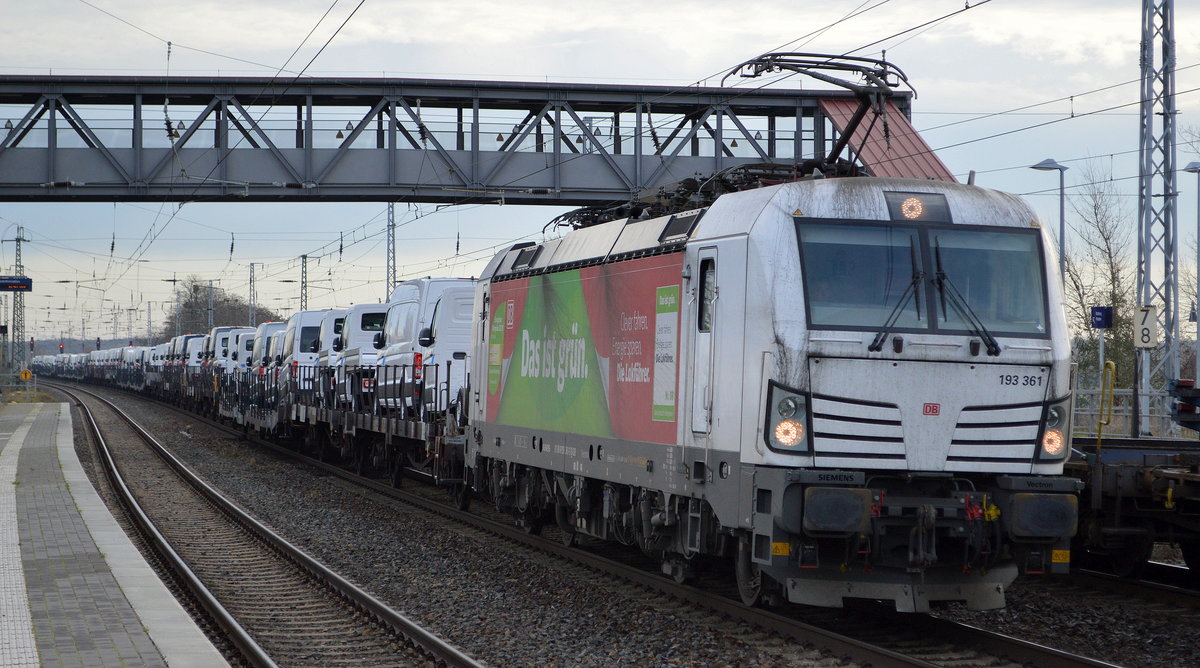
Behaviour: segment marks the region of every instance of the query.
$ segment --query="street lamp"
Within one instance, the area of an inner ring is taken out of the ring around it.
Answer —
[[[1035,170],[1046,171],[1058,170],[1060,176],[1059,211],[1059,246],[1060,282],[1065,284],[1065,172],[1068,168],[1048,158],[1030,167]]]
[[[1200,162],[1194,160],[1184,167],[1184,171],[1197,174],[1198,191],[1197,192],[1197,225],[1198,239],[1200,239]],[[1193,378],[1200,378],[1200,314],[1197,317],[1197,333],[1195,345],[1196,359],[1196,372]],[[1200,271],[1197,272],[1197,299],[1200,299]]]

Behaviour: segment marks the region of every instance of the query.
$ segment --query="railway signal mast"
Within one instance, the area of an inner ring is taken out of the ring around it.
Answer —
[[[1139,306],[1163,305],[1157,313],[1161,342],[1157,347],[1137,349],[1138,373],[1135,382],[1136,402],[1132,435],[1150,435],[1150,394],[1165,393],[1169,380],[1179,376],[1178,338],[1178,268],[1175,116],[1175,53],[1173,0],[1142,0],[1140,143],[1138,218],[1139,222],[1137,288]]]
[[[25,342],[25,303],[23,291],[14,291],[13,296],[13,310],[12,314],[13,326],[13,342]],[[14,256],[15,262],[14,269],[17,277],[25,277],[22,259],[22,242],[30,240],[24,238],[24,227],[18,227],[16,236],[13,240],[15,247]],[[25,369],[27,353],[23,345],[13,345],[12,350],[12,364],[14,370]]]
[[[395,243],[395,233],[396,229],[394,213],[394,202],[389,202],[387,206],[387,221],[386,278],[385,300],[389,298],[396,284]]]

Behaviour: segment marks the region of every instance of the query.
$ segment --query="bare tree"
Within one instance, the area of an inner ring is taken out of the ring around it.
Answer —
[[[1200,239],[1194,239],[1186,248],[1180,243],[1179,270],[1179,286],[1180,302],[1178,310],[1182,329],[1190,324],[1182,319],[1186,316],[1192,323],[1192,340],[1185,340],[1186,333],[1181,332],[1179,350],[1181,377],[1192,377],[1196,370],[1196,362],[1195,337],[1200,336],[1200,324],[1195,324],[1200,318],[1200,298],[1197,294],[1197,271],[1200,260]],[[1179,148],[1193,156],[1200,156],[1200,127],[1186,127],[1179,130]],[[1182,211],[1180,218],[1180,229],[1186,229],[1181,221],[1192,220],[1191,215]],[[1177,164],[1185,164],[1191,160],[1181,158]]]
[[[1066,291],[1069,325],[1074,334],[1073,354],[1079,370],[1087,378],[1097,378],[1099,336],[1102,330],[1091,329],[1091,306],[1112,306],[1114,327],[1106,332],[1106,359],[1114,361],[1117,367],[1117,387],[1131,387],[1134,373],[1133,320],[1135,305],[1136,259],[1131,248],[1136,224],[1117,192],[1109,174],[1091,162],[1081,168],[1083,184],[1070,203],[1076,219],[1070,223],[1076,241],[1066,253]],[[1080,386],[1091,385],[1085,381]]]
[[[163,324],[157,338],[158,342],[169,341],[177,331],[176,322],[181,333],[208,333],[208,318],[209,288],[208,283],[193,275],[181,280],[177,285],[175,292],[175,306]],[[213,326],[235,325],[246,326],[248,317],[248,301],[240,296],[214,287],[213,294]],[[282,319],[280,315],[260,305],[256,309],[256,325],[265,322]]]

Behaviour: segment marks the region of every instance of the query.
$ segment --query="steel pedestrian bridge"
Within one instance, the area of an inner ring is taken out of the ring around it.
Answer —
[[[0,76],[0,201],[386,201],[587,205],[626,201],[656,193],[661,187],[742,164],[761,163],[793,164],[824,154],[835,141],[857,102],[852,91],[394,79],[53,76]],[[890,121],[852,130],[848,156],[870,171],[905,165],[914,152],[936,161],[907,121],[912,93],[895,90],[885,101]],[[877,165],[865,164],[885,146],[898,155]],[[918,174],[926,178],[946,178],[946,174]]]

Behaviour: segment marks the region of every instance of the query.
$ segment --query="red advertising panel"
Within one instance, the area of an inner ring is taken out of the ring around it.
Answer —
[[[676,443],[678,363],[682,287],[680,281],[683,254],[674,253],[494,283],[491,292],[492,318],[489,329],[488,420],[501,424],[639,441]]]

